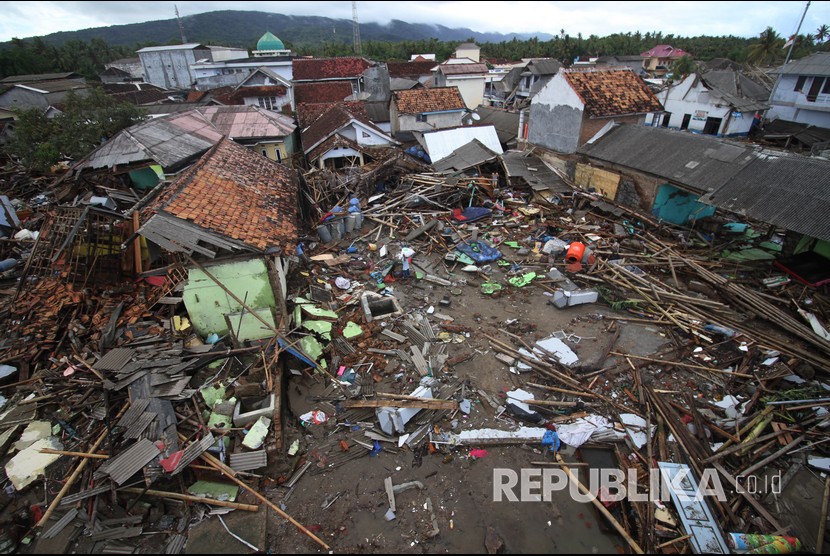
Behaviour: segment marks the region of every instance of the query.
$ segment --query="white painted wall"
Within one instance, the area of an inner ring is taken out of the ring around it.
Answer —
[[[662,92],[658,96],[666,111],[670,113],[669,128],[680,129],[684,116],[688,113],[691,117],[687,130],[702,134],[708,117],[724,119],[718,131],[718,135],[728,135],[747,134],[755,113],[733,117],[733,111],[730,106],[713,97],[709,91],[693,73],[679,83]],[[662,125],[663,117],[657,116]]]
[[[464,101],[467,108],[472,110],[481,105],[483,101],[487,75],[480,76],[446,76],[446,86],[457,86]]]
[[[830,94],[819,94],[815,102],[808,101],[807,96],[814,79],[826,79],[822,77],[807,77],[801,91],[794,91],[799,76],[793,75],[783,75],[774,90],[770,100],[772,106],[767,115],[768,120],[779,119],[830,128]]]

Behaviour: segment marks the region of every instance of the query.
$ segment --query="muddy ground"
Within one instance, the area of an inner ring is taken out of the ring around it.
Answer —
[[[583,553],[625,552],[626,544],[610,527],[591,504],[574,502],[566,492],[557,492],[551,502],[494,502],[493,497],[493,468],[532,469],[531,462],[554,461],[552,453],[540,445],[488,446],[486,458],[471,458],[470,447],[459,447],[418,458],[408,447],[373,457],[363,457],[326,472],[301,477],[284,510],[313,531],[336,552],[401,553],[487,553],[488,528],[492,539],[490,549],[515,553],[556,552]],[[484,280],[457,271],[452,279],[468,279],[458,296],[449,292],[456,289],[413,279],[406,284],[392,283],[395,294],[406,313],[432,308],[470,330],[462,343],[450,343],[448,354],[471,353],[472,358],[449,369],[449,373],[498,399],[499,393],[539,379],[534,373],[512,374],[506,364],[496,359],[486,335],[507,339],[504,329],[530,343],[561,330],[580,337],[579,342],[567,341],[583,362],[596,359],[611,333],[607,331],[617,313],[602,303],[558,309],[547,303],[551,299],[540,286],[507,289],[495,296],[482,294],[477,286]],[[288,385],[290,412],[295,418],[286,426],[286,446],[299,437],[301,452],[278,470],[290,474],[290,466],[318,441],[336,432],[331,424],[300,426],[296,416],[315,408],[313,394],[322,390],[322,382],[293,378]],[[657,327],[616,321],[622,329],[615,348],[630,354],[651,355],[669,341]],[[271,512],[268,524],[268,550],[276,552],[316,552],[319,547]],[[510,431],[522,423],[506,415],[496,418],[496,411],[473,393],[473,410],[468,417],[459,416],[459,429],[494,428]],[[389,507],[383,481],[390,476],[394,484],[421,480],[425,490],[411,490],[398,495],[396,519],[390,522],[383,518]],[[565,450],[567,461],[588,461],[593,465],[615,465],[612,452],[600,449],[587,459],[582,451]],[[409,392],[416,384],[396,384],[388,378],[376,387],[378,391]],[[424,508],[427,496],[431,499],[440,533],[432,538],[430,513]],[[269,497],[278,503],[285,491],[274,487]],[[608,395],[616,396],[617,385],[608,380]],[[449,307],[438,304],[445,295],[452,301]],[[436,424],[448,431],[451,424],[445,420]],[[329,506],[322,508],[337,494],[341,495]],[[602,390],[602,378],[595,385]]]

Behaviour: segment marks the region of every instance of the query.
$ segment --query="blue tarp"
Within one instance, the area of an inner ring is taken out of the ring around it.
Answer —
[[[482,242],[474,242],[472,241],[467,243],[461,243],[456,246],[457,250],[473,259],[477,263],[491,262],[499,259],[502,257],[502,253],[497,249]]]

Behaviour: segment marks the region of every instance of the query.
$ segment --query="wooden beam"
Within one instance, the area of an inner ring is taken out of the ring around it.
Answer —
[[[458,402],[454,400],[443,400],[437,399],[424,398],[420,399],[407,399],[399,400],[395,399],[375,400],[345,400],[340,403],[345,408],[370,408],[387,407],[410,408],[428,409],[437,410],[454,410],[458,408]]]

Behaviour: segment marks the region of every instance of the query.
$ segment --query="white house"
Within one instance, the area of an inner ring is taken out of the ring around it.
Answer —
[[[467,58],[477,63],[480,62],[480,47],[474,43],[468,43],[461,43],[456,49],[454,53],[454,58],[458,58],[460,59]]]
[[[770,105],[765,101],[769,95],[768,91],[739,72],[732,70],[709,71],[704,74],[694,73],[659,93],[658,98],[664,106],[665,112],[648,119],[645,124],[723,137],[747,136],[755,120],[760,118]]]
[[[438,87],[458,87],[467,107],[472,110],[482,104],[486,83],[489,73],[486,64],[476,62],[468,58],[452,58],[433,68],[433,86]]]
[[[335,170],[355,166],[362,166],[374,160],[378,148],[388,147],[400,144],[367,119],[352,113],[342,106],[334,105],[301,132],[303,150],[309,163],[314,166]]]
[[[460,126],[467,110],[458,87],[441,87],[428,89],[416,89],[401,91],[393,91],[389,109],[392,134],[396,134],[417,131],[429,131]]]
[[[142,65],[146,82],[168,89],[190,89],[196,81],[196,76],[191,66],[198,63],[211,63],[241,56],[247,55],[247,51],[243,49],[215,46],[207,46],[197,43],[189,43],[180,45],[152,47],[143,48],[137,51]]]
[[[779,119],[826,128],[830,128],[830,52],[819,52],[792,62],[773,71],[779,76],[770,98],[771,107],[767,115],[768,120]]]

